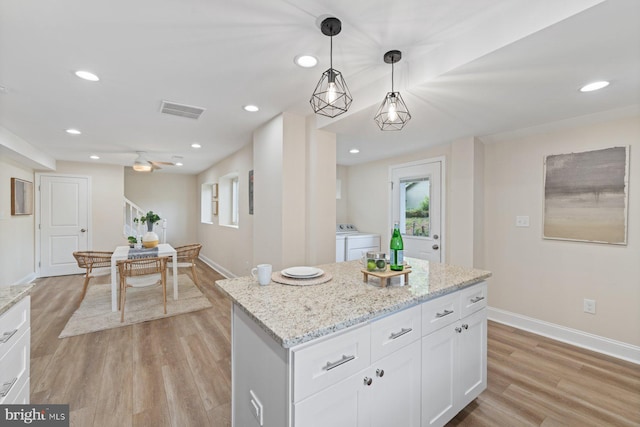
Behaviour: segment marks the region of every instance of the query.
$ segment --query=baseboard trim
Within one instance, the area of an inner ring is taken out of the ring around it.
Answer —
[[[22,285],[28,284],[34,281],[38,277],[35,272],[32,272],[12,284],[11,285],[11,286]]]
[[[493,321],[504,324],[550,338],[627,361],[640,365],[640,347],[566,327],[495,308],[489,306],[488,311],[488,318]]]
[[[212,268],[217,271],[221,274],[227,279],[232,278],[236,278],[237,276],[226,269],[212,260],[202,255],[199,255],[199,259]]]

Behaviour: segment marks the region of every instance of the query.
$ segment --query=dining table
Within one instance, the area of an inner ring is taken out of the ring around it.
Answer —
[[[111,289],[112,311],[115,312],[118,310],[117,297],[118,299],[118,275],[117,262],[121,260],[127,260],[129,257],[130,246],[117,246],[111,257]],[[165,243],[157,244],[157,254],[154,250],[153,256],[161,257],[170,256],[173,268],[172,274],[173,278],[173,296],[174,300],[178,300],[178,281],[176,251],[170,244]]]

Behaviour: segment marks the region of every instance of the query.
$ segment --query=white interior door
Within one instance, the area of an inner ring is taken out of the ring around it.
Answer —
[[[442,195],[442,160],[425,160],[391,167],[390,172],[392,187],[391,223],[389,228],[391,231],[394,222],[399,222],[404,245],[404,256],[439,262],[444,262],[442,246],[443,239],[441,222],[443,214]]]
[[[40,240],[40,277],[55,276],[81,273],[73,256],[73,251],[88,250],[89,232],[89,177],[56,176],[52,175],[41,175],[39,184],[40,190],[40,219],[39,224]]]

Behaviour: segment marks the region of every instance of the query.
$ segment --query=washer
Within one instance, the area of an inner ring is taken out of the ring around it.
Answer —
[[[356,260],[360,260],[366,251],[380,251],[380,234],[361,232],[352,224],[338,224],[336,228],[336,262]],[[344,238],[344,247],[340,242]],[[345,249],[340,250],[341,247]]]

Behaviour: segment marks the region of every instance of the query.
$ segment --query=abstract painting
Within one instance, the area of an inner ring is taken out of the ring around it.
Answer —
[[[628,147],[614,147],[605,149],[575,153],[552,155],[545,156],[543,238],[572,240],[625,245],[627,241],[628,170]]]

